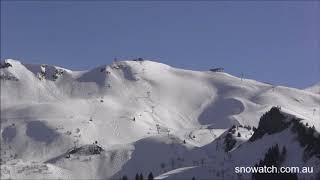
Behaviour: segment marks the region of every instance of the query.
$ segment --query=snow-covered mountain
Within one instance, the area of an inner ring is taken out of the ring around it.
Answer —
[[[320,94],[320,83],[317,83],[305,89],[307,91],[314,92],[312,93]]]
[[[1,178],[49,179],[118,179],[126,175],[132,180],[138,172],[146,177],[151,171],[157,179],[191,179],[194,175],[195,179],[250,179],[252,174],[236,174],[234,168],[240,166],[253,166],[264,159],[270,148],[277,146],[280,150],[287,149],[280,166],[312,166],[314,172],[309,174],[296,174],[300,178],[319,178],[320,166],[320,95],[311,91],[267,84],[253,80],[239,78],[223,72],[205,71],[201,72],[174,68],[167,65],[147,60],[121,61],[109,65],[105,65],[86,71],[74,71],[55,66],[47,65],[26,64],[10,59],[1,62],[0,70],[1,90]]]

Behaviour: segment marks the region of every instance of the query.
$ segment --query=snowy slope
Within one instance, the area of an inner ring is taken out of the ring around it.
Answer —
[[[320,94],[320,83],[318,83],[314,84],[314,85],[307,88],[305,90],[313,93]]]
[[[258,127],[260,117],[273,106],[281,106],[284,112],[302,119],[315,127],[316,131],[320,132],[320,95],[304,90],[280,86],[274,86],[247,79],[243,79],[221,72],[182,70],[152,61],[122,61],[85,71],[74,71],[55,66],[47,65],[24,64],[15,60],[5,60],[1,64],[10,63],[10,67],[0,68],[1,82],[1,176],[5,178],[72,178],[81,179],[94,178],[105,179],[116,178],[126,175],[132,177],[137,173],[147,174],[152,171],[157,176],[178,168],[183,168],[158,178],[182,175],[188,171],[200,178],[208,178],[222,166],[216,163],[222,161],[226,154],[223,149],[223,137],[232,125]],[[246,143],[253,133],[240,128],[241,134],[247,134],[237,140],[239,163],[243,156],[257,151]],[[74,147],[85,147],[95,142],[104,149],[100,155],[76,154],[66,159],[67,152]],[[273,144],[264,139],[257,142],[268,145]],[[210,169],[203,169],[204,160]],[[252,158],[247,164],[251,163],[256,159]],[[208,173],[195,173],[204,171]]]

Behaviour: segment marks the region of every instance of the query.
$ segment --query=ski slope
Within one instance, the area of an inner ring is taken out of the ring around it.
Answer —
[[[232,157],[223,151],[223,138],[229,128],[234,125],[257,127],[261,116],[273,106],[281,106],[284,112],[302,119],[315,127],[316,131],[320,133],[320,95],[311,91],[267,84],[250,79],[242,79],[223,72],[195,71],[174,68],[167,65],[147,60],[141,61],[121,61],[84,71],[74,71],[51,65],[25,64],[16,60],[8,59],[1,63],[10,63],[12,67],[0,68],[1,82],[1,178],[17,178],[40,179],[46,178],[93,179],[117,179],[125,175],[133,178],[137,172],[146,175],[151,172],[160,179],[173,177],[186,178],[193,174],[199,178],[217,177],[217,172],[224,168],[227,177],[236,177],[231,169],[233,163],[250,165],[261,157],[267,147],[272,145],[273,135],[251,144],[246,143],[253,133],[240,128],[239,132],[244,135],[236,141],[239,148],[234,149]],[[66,159],[66,152],[75,147],[85,147],[96,142],[103,150],[100,155],[76,154]],[[279,136],[279,144],[286,142],[290,132],[282,132]],[[243,156],[250,156],[257,151],[255,158],[245,161]],[[300,150],[297,144],[292,143],[292,153]],[[225,158],[229,158],[231,163],[223,165]],[[297,158],[292,163],[301,163],[301,159]]]

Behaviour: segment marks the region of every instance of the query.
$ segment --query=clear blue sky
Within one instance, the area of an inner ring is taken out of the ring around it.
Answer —
[[[239,76],[242,72],[248,77],[261,81],[301,88],[306,87],[320,81],[320,3],[316,1],[301,2],[256,2],[252,1],[244,2],[209,2],[205,1],[199,2],[192,1],[180,2],[157,1],[147,2],[124,2],[78,1],[64,2],[14,1],[16,2],[1,1],[1,59],[8,58],[17,58],[24,62],[53,64],[72,69],[79,70],[91,68],[104,64],[110,64],[114,57],[123,58],[143,57],[165,63],[175,67],[197,70],[206,70],[213,67],[224,67],[227,72]]]

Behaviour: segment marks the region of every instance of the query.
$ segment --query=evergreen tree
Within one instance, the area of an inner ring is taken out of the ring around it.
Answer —
[[[320,180],[320,170],[316,175],[316,180]]]
[[[139,180],[143,180],[143,176],[142,173],[140,173]]]
[[[285,146],[284,145],[281,152],[281,157],[283,162],[284,161],[286,156],[287,151]]]
[[[252,128],[254,132],[258,129],[255,127]]]
[[[148,180],[153,180],[154,178],[152,172],[150,172],[148,176]]]
[[[193,175],[192,180],[195,180],[195,177]]]
[[[128,180],[128,178],[125,174],[122,178],[122,180]]]
[[[139,180],[139,174],[137,173],[135,177],[135,180]]]
[[[171,164],[172,169],[174,169],[175,163],[174,159],[172,158],[170,162]]]
[[[250,139],[250,141],[254,141],[261,138],[266,133],[270,135],[281,131],[288,127],[289,127],[290,122],[286,122],[285,119],[286,117],[281,113],[280,108],[281,107],[272,107],[268,112],[261,116],[258,127]]]
[[[239,131],[237,136],[240,137],[241,137],[241,135]]]
[[[232,149],[236,143],[236,140],[234,140],[232,134],[230,133],[228,133],[225,138],[224,142],[225,146],[225,150],[226,152]]]
[[[283,148],[280,155],[278,143],[276,145],[268,149],[268,150],[263,160],[260,160],[258,164],[255,164],[255,167],[264,167],[262,166],[272,167],[270,166],[280,167],[282,163],[285,158],[286,153],[286,149],[284,146]],[[298,179],[297,174],[293,173],[269,173],[271,174],[265,173],[253,173],[252,175],[252,179],[255,180],[261,180],[280,179],[285,179],[296,180]]]
[[[297,138],[300,143],[301,146],[305,148],[304,153],[304,157],[303,157],[305,160],[309,158],[314,155],[320,155],[320,136],[317,137],[314,135],[316,131],[315,130],[314,126],[310,127],[311,126],[307,127],[302,123],[301,122],[300,123],[301,119],[295,119],[291,122],[293,122],[293,125],[291,129],[292,131],[293,132],[297,134]]]
[[[161,163],[160,165],[162,169],[164,169],[166,165],[165,163]]]

